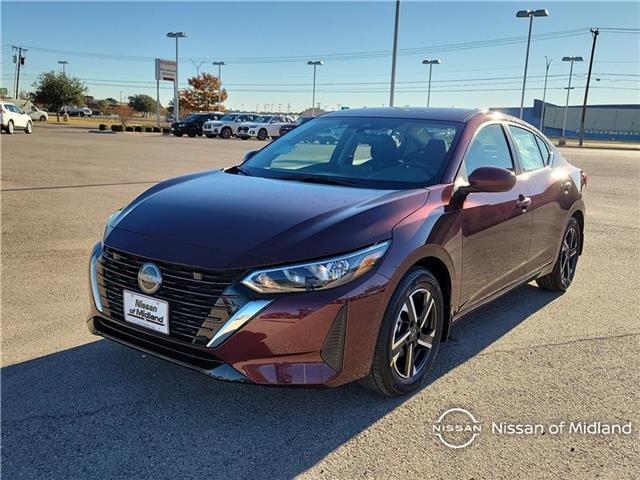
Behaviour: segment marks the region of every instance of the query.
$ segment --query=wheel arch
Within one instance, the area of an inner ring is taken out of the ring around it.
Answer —
[[[444,308],[444,326],[441,340],[446,341],[448,337],[451,320],[452,279],[449,269],[444,261],[438,257],[434,256],[425,256],[413,265],[415,266],[425,268],[431,272],[438,282],[442,291]]]
[[[576,209],[574,213],[572,215],[573,218],[576,218],[580,228],[580,248],[579,252],[580,256],[583,252],[584,240],[584,227],[585,217],[584,212],[580,209]]]

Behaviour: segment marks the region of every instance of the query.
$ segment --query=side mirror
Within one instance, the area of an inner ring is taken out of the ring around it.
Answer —
[[[243,163],[249,160],[259,152],[259,150],[252,150],[254,151],[249,151],[245,154],[244,158]]]
[[[512,189],[516,182],[516,177],[514,173],[505,169],[497,167],[480,167],[473,171],[468,177],[469,185],[461,188],[467,193],[476,192],[506,192]]]

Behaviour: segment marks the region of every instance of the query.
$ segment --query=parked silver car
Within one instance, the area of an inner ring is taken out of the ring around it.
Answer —
[[[260,116],[254,113],[228,113],[219,120],[206,121],[203,125],[203,132],[209,139],[218,136],[227,139],[233,136],[237,135],[237,130],[240,123],[253,121]]]

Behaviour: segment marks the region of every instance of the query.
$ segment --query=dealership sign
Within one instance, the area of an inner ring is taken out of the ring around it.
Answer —
[[[156,58],[155,61],[155,79],[158,81],[170,81],[175,82],[176,78],[176,73],[177,69],[176,62],[171,60],[167,60]]]

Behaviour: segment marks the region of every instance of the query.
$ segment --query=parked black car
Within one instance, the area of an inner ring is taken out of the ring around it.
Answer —
[[[303,117],[299,117],[295,122],[295,123],[284,125],[280,128],[279,132],[279,136],[281,137],[292,130],[301,125],[317,117],[309,116],[305,116]]]
[[[201,136],[203,135],[202,127],[204,123],[210,120],[219,120],[225,114],[218,112],[205,112],[201,113],[194,113],[189,115],[177,122],[171,123],[171,131],[175,136],[180,137],[186,134],[190,137]]]

